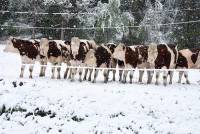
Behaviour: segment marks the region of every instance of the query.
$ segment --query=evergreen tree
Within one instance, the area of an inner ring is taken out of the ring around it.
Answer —
[[[2,25],[6,22],[8,21],[10,14],[8,13],[0,13],[0,25]],[[8,10],[9,2],[9,0],[1,0],[0,3],[0,11],[4,11]],[[0,27],[0,37],[3,36],[4,32],[5,33],[7,29],[3,28],[5,27]]]
[[[173,31],[174,35],[174,37],[180,48],[187,48],[200,47],[200,23],[186,23],[188,24],[183,24],[175,26]],[[200,20],[200,9],[197,9],[198,8],[200,7],[200,3],[199,3],[195,0],[180,0],[177,4],[177,8],[178,6],[180,10],[183,9],[195,9],[197,10],[182,10],[179,14],[176,20],[179,22],[185,22],[189,21]]]

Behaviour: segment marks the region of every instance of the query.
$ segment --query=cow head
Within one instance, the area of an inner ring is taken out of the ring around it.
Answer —
[[[17,41],[18,40],[12,37],[10,37],[7,41],[6,47],[5,47],[3,51],[6,52],[19,53],[18,49],[14,47],[14,45]]]
[[[68,63],[70,60],[70,52],[68,46],[69,45],[65,43],[65,45],[62,45],[60,44],[62,56],[63,58],[63,62]]]
[[[112,43],[108,43],[106,46],[109,48],[112,53],[114,53],[115,47],[116,49],[116,44]]]
[[[113,58],[123,61],[125,61],[125,54],[126,48],[125,50],[126,46],[122,43],[121,43],[114,49]]]
[[[84,63],[88,66],[96,66],[96,59],[95,54],[95,50],[91,49],[87,52]]]
[[[88,40],[88,44],[90,44],[92,48],[89,49],[97,49],[98,46],[97,45],[95,41],[93,40]]]
[[[74,59],[76,59],[76,55],[78,55],[80,44],[80,39],[77,37],[73,37],[71,40],[71,53]]]
[[[42,38],[40,41],[40,55],[47,57],[47,55],[49,47],[49,40],[46,38]]]

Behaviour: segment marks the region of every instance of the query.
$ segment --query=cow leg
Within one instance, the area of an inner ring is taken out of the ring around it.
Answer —
[[[46,68],[46,66],[43,66],[42,75],[43,76],[45,76]],[[47,65],[47,63],[43,64],[46,65]]]
[[[41,65],[39,77],[43,77],[43,71],[44,65],[43,67],[44,63],[42,60],[40,63]]]
[[[186,80],[186,84],[190,84],[190,82],[188,78],[188,72],[185,71],[184,74],[184,76]]]
[[[71,79],[72,77],[72,68],[69,68],[69,75],[68,79]]]
[[[181,83],[181,80],[184,73],[184,71],[179,71],[179,78],[178,83]]]
[[[130,84],[132,84],[133,74],[134,74],[134,70],[133,70],[131,71],[130,72],[129,76],[130,80]]]
[[[21,78],[23,78],[25,67],[25,65],[21,65],[20,79]]]
[[[40,62],[41,66],[42,65],[40,72],[40,75],[38,76],[42,77],[45,76],[46,66],[44,65],[47,65],[47,60],[46,59],[41,61]]]
[[[166,86],[167,84],[167,73],[169,72],[165,71],[163,73],[163,85]]]
[[[33,78],[32,75],[33,69],[33,65],[30,65],[29,67],[29,71],[30,73],[29,78],[33,79],[31,78]]]
[[[156,80],[155,85],[158,85],[159,84],[158,80],[159,80],[160,71],[156,71]]]
[[[108,81],[109,74],[109,70],[108,69],[104,69],[104,73],[103,71],[104,77],[104,83],[107,83]]]
[[[113,69],[113,81],[115,81],[116,69]]]
[[[45,67],[41,66],[40,71],[39,77],[43,77],[44,76],[43,73],[43,68]]]
[[[88,81],[91,81],[92,73],[93,69],[89,69],[90,73],[89,76]]]
[[[57,79],[60,79],[61,77],[60,73],[61,69],[60,65],[61,67],[61,64],[58,64],[59,67],[57,67]]]
[[[96,79],[98,75],[98,71],[100,70],[96,69],[95,70],[94,76],[93,83],[96,83]]]
[[[119,80],[121,83],[122,79],[123,70],[119,70]]]
[[[103,72],[104,78],[104,83],[107,83],[107,77],[106,79],[107,75],[107,70],[105,68]]]
[[[75,79],[75,75],[77,71],[77,68],[72,68],[71,73],[71,81],[74,81]]]
[[[69,71],[69,68],[67,67],[64,74],[64,79],[66,79]]]
[[[125,70],[123,75],[123,79],[122,83],[126,83],[126,79],[128,72],[128,70]]]
[[[40,61],[41,66],[40,71],[39,77],[41,77],[45,76],[46,66],[43,65],[47,65],[47,63],[43,61]]]
[[[79,82],[82,82],[82,75],[83,69],[81,68],[79,68]]]
[[[108,69],[107,72],[107,77],[106,78],[108,83],[109,78],[109,74],[111,70]]]
[[[141,70],[139,72],[139,83],[142,83],[142,79],[144,74],[144,72],[145,71]]]
[[[52,70],[52,74],[51,78],[54,79],[55,79],[55,68],[56,70],[55,65],[57,64],[51,64],[53,65]]]
[[[83,79],[84,81],[87,80],[87,74],[89,69],[86,68],[85,71],[84,78]]]
[[[147,83],[147,84],[151,84],[152,83],[152,79],[153,77],[154,71],[147,71],[148,78]]]
[[[174,72],[173,71],[169,71],[170,79],[169,85],[170,84],[172,84],[173,76]]]

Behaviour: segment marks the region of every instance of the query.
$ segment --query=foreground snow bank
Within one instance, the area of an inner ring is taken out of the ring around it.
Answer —
[[[20,60],[18,56],[14,54],[3,53],[0,47],[0,129],[0,133],[12,134],[15,133],[25,134],[30,133],[53,133],[51,134],[60,133],[90,134],[97,133],[121,133],[150,134],[159,133],[170,134],[175,133],[180,134],[198,134],[200,131],[200,87],[198,83],[200,73],[197,71],[190,72],[191,85],[176,84],[177,76],[174,79],[174,84],[166,87],[160,86],[140,84],[121,84],[117,82],[110,82],[107,84],[103,84],[100,80],[95,84],[84,82],[80,83],[76,81],[72,83],[67,80],[50,80],[50,69],[47,71],[48,73],[46,78],[38,78],[39,67],[37,65],[34,73],[35,77],[31,80],[27,78],[21,79],[18,78],[20,64]]]

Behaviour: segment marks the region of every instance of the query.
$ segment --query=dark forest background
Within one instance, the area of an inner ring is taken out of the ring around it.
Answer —
[[[129,45],[152,42],[156,42],[177,43],[181,48],[188,47],[199,47],[200,43],[200,22],[194,23],[188,23],[176,25],[172,25],[156,26],[156,24],[161,24],[192,21],[200,20],[200,0],[48,0],[0,0],[0,11],[11,11],[9,12],[0,12],[0,36],[1,40],[4,40],[10,36],[17,36],[29,38],[36,38],[47,37],[51,39],[62,39],[69,40],[72,36],[77,36],[81,38],[93,39],[99,43],[104,42],[124,42]],[[59,29],[39,29],[41,28],[34,29],[30,28],[30,29],[23,28],[28,26],[31,27],[47,27],[58,28],[62,27],[77,28],[98,27],[94,29],[67,29],[63,30]],[[22,12],[31,12],[27,14],[16,14],[17,11]],[[70,13],[68,14],[53,14],[51,13]],[[42,14],[35,14],[38,13],[50,13],[46,15]],[[14,26],[21,26],[21,28],[12,27]],[[144,25],[154,25],[150,27]],[[93,13],[91,14],[83,14],[85,13]],[[140,27],[133,27],[135,26],[142,26]],[[111,28],[113,27],[120,27],[118,28]],[[129,27],[123,27],[125,26],[131,26]]]

